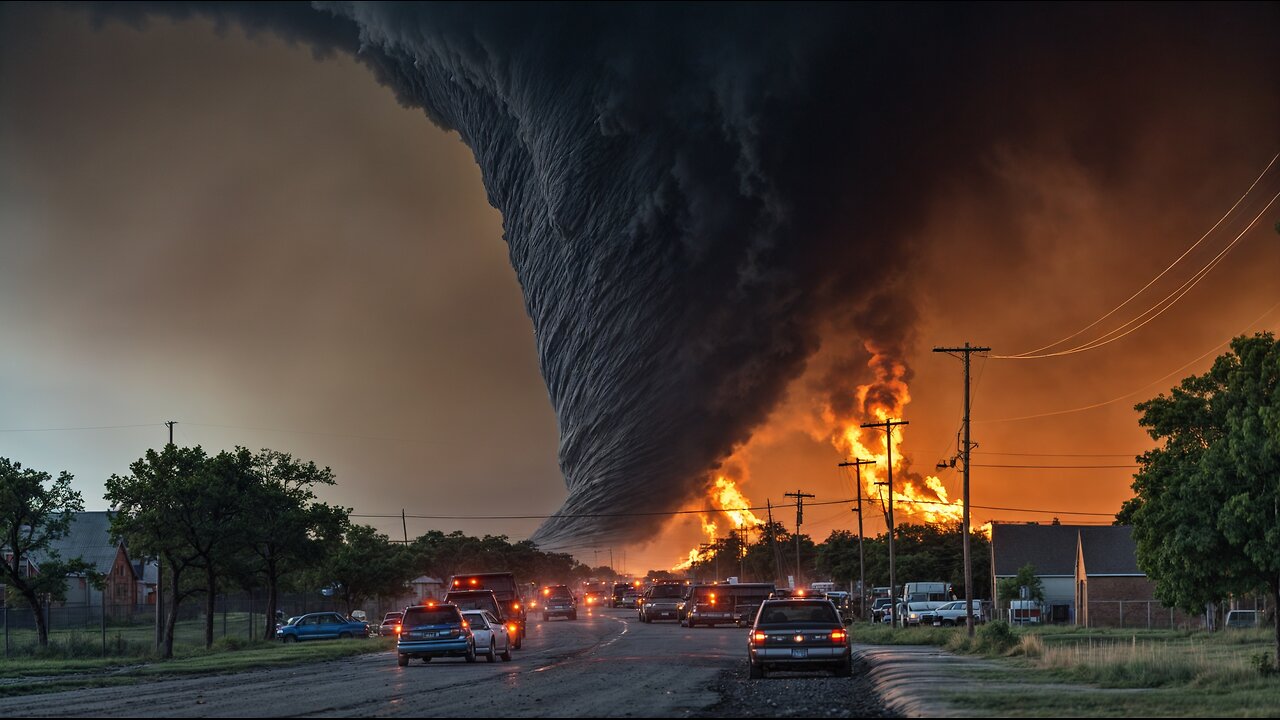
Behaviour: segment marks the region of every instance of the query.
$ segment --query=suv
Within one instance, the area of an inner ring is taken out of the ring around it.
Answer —
[[[542,621],[547,622],[551,617],[558,616],[565,617],[569,620],[577,620],[577,606],[573,594],[567,586],[563,585],[547,586],[542,590]]]
[[[610,602],[610,607],[615,608],[621,607],[625,593],[633,589],[633,585],[629,583],[616,583],[613,587]]]
[[[699,624],[710,625],[735,623],[734,604],[730,585],[694,585],[684,603],[682,625],[692,628]]]
[[[878,597],[873,600],[870,608],[872,616],[873,622],[881,622],[887,613],[891,612],[891,607],[893,603],[892,599],[888,597]]]
[[[407,607],[404,611],[401,630],[397,642],[397,660],[400,667],[407,666],[411,658],[422,658],[426,663],[436,657],[463,657],[469,663],[476,661],[476,650],[474,637],[457,606],[445,604]]]
[[[827,599],[793,598],[765,600],[761,605],[748,638],[749,678],[762,679],[769,669],[804,670],[816,667],[831,669],[837,678],[852,676],[852,657],[847,633],[833,603]]]
[[[502,611],[495,614],[497,618],[507,624],[515,624],[517,627],[511,638],[513,648],[519,649],[526,634],[527,612],[527,604],[521,593],[521,587],[517,582],[513,573],[507,572],[488,572],[452,576],[449,585],[449,591],[473,590],[489,590],[493,592]]]
[[[647,590],[638,609],[638,617],[641,622],[650,623],[656,620],[669,619],[678,620],[678,607],[684,589],[682,584],[668,583],[654,585]]]

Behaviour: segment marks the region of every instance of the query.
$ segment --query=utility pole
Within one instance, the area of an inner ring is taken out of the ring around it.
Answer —
[[[702,551],[704,558],[706,553],[714,551],[714,543],[702,543],[700,546],[700,550]],[[718,581],[719,579],[718,553],[714,553],[716,560],[716,575],[715,580]]]
[[[798,489],[795,493],[784,493],[784,496],[796,498],[796,572],[793,589],[799,588],[801,582],[800,539],[800,530],[803,518],[803,502],[804,498],[812,498],[816,495],[804,493]]]
[[[157,553],[157,573],[155,597],[156,606],[155,621],[156,650],[162,649],[163,638],[163,555]],[[169,434],[168,445],[174,445],[173,435],[176,422],[171,420],[164,423],[168,428]]]
[[[405,511],[402,507],[402,529],[404,537],[404,543],[406,547],[409,543],[407,536],[407,524]]]
[[[887,525],[888,523],[890,575],[890,594],[893,610],[893,624],[896,628],[901,620],[897,608],[894,517],[893,512],[894,506],[892,476],[892,431],[895,426],[910,424],[908,421],[897,421],[889,419],[879,423],[863,423],[861,428],[878,428],[886,430],[886,451],[887,481],[889,496]]]
[[[774,531],[771,505],[771,501],[767,499],[767,515],[770,532],[770,540],[775,560],[775,582],[781,580],[781,567],[780,552],[777,546],[776,532]]]
[[[963,560],[965,584],[966,616],[967,633],[970,638],[974,636],[972,567],[970,549],[970,454],[972,447],[970,435],[970,355],[975,352],[990,352],[990,347],[975,347],[966,342],[963,347],[954,348],[938,347],[933,348],[933,352],[962,353],[964,372],[964,414],[963,418],[964,434],[962,453],[964,463],[963,472],[963,516],[962,523],[963,545]]]
[[[748,528],[744,527],[734,533],[740,533],[739,542],[739,551],[740,569],[739,582],[745,582],[745,559],[747,547],[748,535]]]
[[[857,505],[854,511],[858,516],[859,562],[860,571],[859,576],[860,619],[866,620],[865,593],[865,575],[863,537],[863,522],[860,468],[864,465],[875,465],[874,460],[856,458],[851,462],[839,463],[838,467],[846,467],[851,466],[855,467],[857,495]]]

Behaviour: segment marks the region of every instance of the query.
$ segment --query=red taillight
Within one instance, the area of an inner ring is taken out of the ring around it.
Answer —
[[[521,608],[519,603],[513,603],[512,608],[517,611]]]
[[[844,642],[847,637],[847,632],[841,629],[837,629],[833,630],[830,637],[833,642]]]
[[[760,644],[764,643],[767,638],[766,633],[757,631],[753,633],[752,638],[753,642]]]

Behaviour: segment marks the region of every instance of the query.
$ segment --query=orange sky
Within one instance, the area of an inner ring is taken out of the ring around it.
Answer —
[[[346,57],[316,62],[307,51],[265,36],[249,41],[236,29],[219,36],[207,23],[155,21],[145,33],[116,26],[94,32],[79,15],[24,6],[0,7],[0,323],[9,341],[0,378],[0,455],[52,472],[71,470],[90,508],[102,508],[102,481],[165,439],[164,420],[177,419],[180,445],[273,447],[333,466],[340,482],[325,495],[363,515],[544,515],[555,511],[566,494],[556,463],[556,429],[496,210],[490,207],[468,148],[395,99]],[[1115,307],[1186,249],[1236,201],[1280,146],[1280,99],[1242,80],[1175,103],[1180,110],[1146,118],[1140,146],[1121,148],[1107,173],[1081,165],[1053,132],[982,153],[986,163],[929,201],[900,290],[915,297],[921,312],[905,362],[913,372],[902,453],[922,472],[955,453],[963,384],[958,360],[930,352],[935,344],[985,343],[1001,354],[1029,350],[1073,332]],[[1280,329],[1280,310],[1253,322],[1280,299],[1280,245],[1274,208],[1210,275],[1165,315],[1121,341],[1069,357],[1030,361],[974,360],[975,464],[1125,464],[1149,445],[1132,405],[1209,366],[1216,346],[1244,330]],[[821,353],[739,458],[747,472],[741,488],[756,505],[800,488],[820,502],[852,497],[850,480],[814,414],[813,386],[827,374]],[[1113,513],[1128,495],[1130,468],[1051,470],[974,467],[973,505],[1046,510],[1072,523],[1108,520],[1080,513]],[[627,549],[627,570],[668,567],[702,536],[697,520],[688,516],[654,527],[660,541]],[[506,521],[408,520],[409,536],[434,528],[526,537],[539,520]],[[818,537],[855,524],[847,504],[807,509],[805,531]],[[976,521],[1048,519],[1054,515],[977,508]],[[998,420],[1080,407],[1126,396],[1096,409],[1021,421]],[[1238,223],[1205,241],[1214,253],[1242,227]],[[402,532],[398,518],[364,519],[395,537]],[[952,497],[959,496],[959,472],[940,474]],[[1258,196],[1280,192],[1280,174],[1272,172]],[[1184,263],[1194,270],[1211,257],[1201,249]],[[883,532],[883,520],[868,512],[867,532]],[[858,343],[832,332],[823,344]],[[602,556],[584,547],[578,556],[589,563]],[[1040,113],[1069,113],[1046,100]]]

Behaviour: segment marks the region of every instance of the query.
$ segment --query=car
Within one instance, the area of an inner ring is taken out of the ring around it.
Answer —
[[[610,600],[610,607],[616,608],[621,606],[624,594],[628,591],[634,589],[635,586],[630,583],[620,583],[614,584]]]
[[[765,599],[757,612],[748,640],[749,678],[762,680],[770,670],[796,670],[829,669],[838,677],[850,677],[852,673],[852,654],[847,633],[835,605],[830,600],[813,598]]]
[[[513,638],[514,648],[519,650],[527,633],[527,612],[529,605],[522,592],[526,587],[517,582],[512,572],[488,572],[457,575],[450,577],[449,590],[489,590],[493,592],[501,608],[501,612],[495,614],[498,619],[509,624],[514,622],[517,626],[517,632]]]
[[[474,590],[454,591],[447,592],[444,598],[445,603],[457,605],[461,610],[485,610],[493,614],[500,623],[516,625],[517,629],[513,635],[512,641],[514,648],[519,649],[521,644],[520,637],[523,624],[518,613],[513,610],[509,610],[506,604],[499,600],[495,592],[490,590]]]
[[[932,625],[937,626],[946,626],[965,625],[966,609],[966,601],[959,600],[942,605],[935,610]],[[973,601],[973,616],[974,624],[981,624],[984,620],[982,614],[980,601]]]
[[[932,626],[935,618],[937,603],[923,601],[919,602],[907,602],[903,608],[903,603],[898,603],[902,613],[902,620],[897,624],[901,627]]]
[[[665,583],[652,586],[646,591],[638,608],[638,617],[641,622],[650,623],[660,620],[678,620],[678,606],[684,590],[682,584]]]
[[[589,607],[603,607],[608,604],[606,601],[606,596],[604,592],[599,590],[587,590],[583,592],[583,604]]]
[[[511,638],[515,631],[514,622],[508,625],[500,621],[490,612],[481,610],[467,610],[462,613],[474,637],[477,654],[484,654],[489,662],[495,662],[499,656],[504,661],[511,661],[512,642]]]
[[[761,603],[770,597],[776,590],[774,583],[735,583],[725,586],[721,586],[728,594],[733,607],[734,622],[739,627],[749,626],[753,621]]]
[[[542,588],[542,621],[547,622],[553,617],[560,616],[572,621],[577,619],[577,606],[574,596],[568,587],[564,585],[555,585]]]
[[[1259,627],[1261,622],[1261,612],[1254,610],[1231,610],[1226,614],[1224,625],[1225,629],[1246,629]]]
[[[618,607],[635,609],[639,607],[640,598],[642,593],[639,589],[634,588],[624,592]]]
[[[714,626],[718,624],[735,624],[734,605],[729,585],[696,585],[691,587],[690,595],[685,599],[682,625],[693,628],[700,624]]]
[[[277,629],[276,637],[284,643],[289,643],[310,640],[331,639],[363,638],[368,636],[368,623],[350,620],[335,612],[317,612],[291,618],[289,622]]]
[[[892,598],[886,597],[878,597],[873,600],[871,606],[872,619],[876,622],[883,622],[884,616],[890,612],[893,604]]]
[[[430,604],[422,606],[414,606],[404,609],[401,630],[397,637],[397,662],[400,667],[406,667],[412,658],[422,658],[426,663],[437,657],[463,657],[469,664],[477,661],[475,637],[458,607],[447,604]]]
[[[398,632],[403,614],[400,610],[386,613],[379,627],[378,632],[378,636],[395,636]]]

